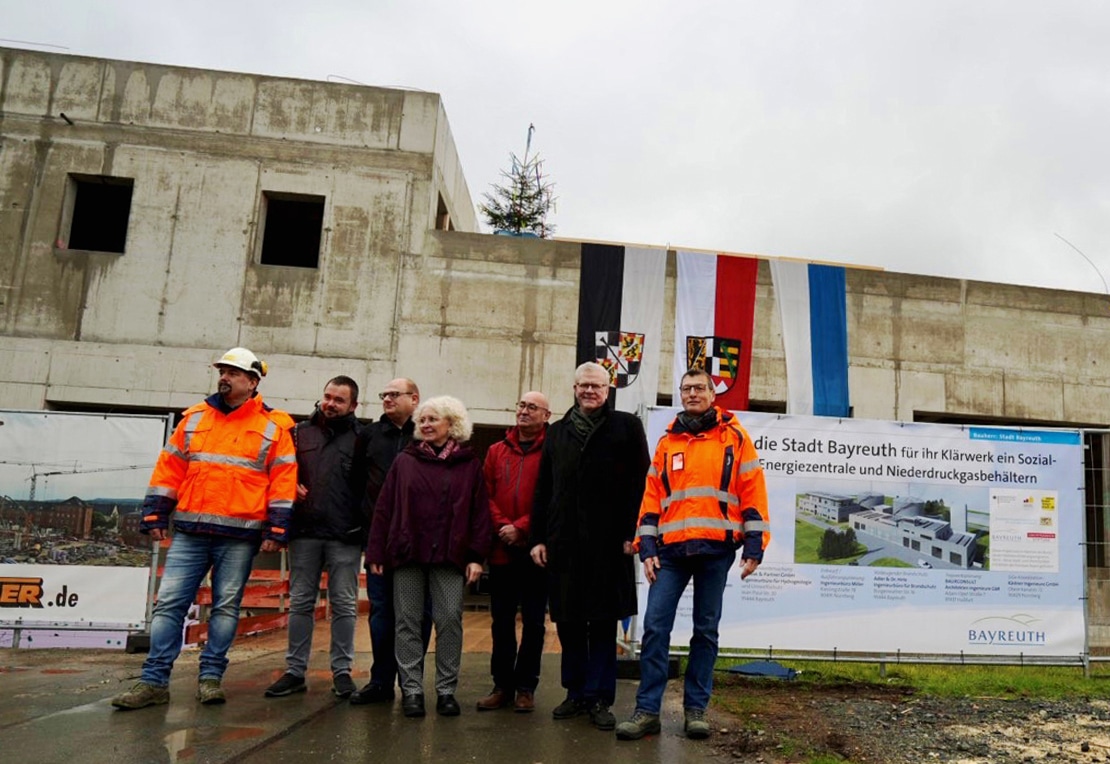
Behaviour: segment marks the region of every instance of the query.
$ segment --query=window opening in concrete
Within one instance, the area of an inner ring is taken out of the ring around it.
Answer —
[[[263,265],[271,265],[310,268],[318,268],[323,223],[325,198],[321,196],[292,194],[264,190],[262,217],[263,234],[260,261]]]
[[[442,194],[438,194],[438,201],[435,226],[436,230],[442,230],[451,231],[455,230],[448,210],[444,200]]]
[[[63,248],[124,254],[133,191],[134,179],[105,176],[70,175],[69,197],[72,205],[69,210],[68,235],[60,242]]]
[[[754,412],[782,414],[786,414],[786,403],[783,401],[762,401],[753,399],[749,400],[748,411]]]

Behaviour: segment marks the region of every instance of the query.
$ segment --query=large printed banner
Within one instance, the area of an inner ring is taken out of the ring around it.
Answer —
[[[129,630],[141,629],[145,621],[146,596],[149,570],[144,568],[77,566],[50,566],[11,564],[0,567],[0,627],[27,626],[77,628],[113,628]]]
[[[1077,430],[1028,430],[888,422],[737,412],[759,451],[769,489],[772,541],[759,570],[743,582],[734,567],[726,592],[720,631],[720,647],[861,652],[1076,657],[1085,651],[1083,587],[1083,446]],[[680,604],[672,644],[682,646],[691,636],[692,586]],[[652,409],[648,419],[649,443],[655,444],[679,409]],[[647,583],[640,582],[640,613],[646,609]]]
[[[139,532],[142,503],[156,458],[169,433],[167,416],[103,415],[61,412],[0,410],[0,563],[99,566],[150,566],[150,540]]]
[[[155,461],[169,430],[169,417],[0,410],[0,646],[47,647],[123,647],[127,632],[144,629],[148,581],[151,571],[151,541],[139,532],[141,502]]]

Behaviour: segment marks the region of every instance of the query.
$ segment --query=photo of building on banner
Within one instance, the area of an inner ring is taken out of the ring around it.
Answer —
[[[151,562],[151,540],[139,532],[142,502],[153,466],[167,435],[168,421],[166,416],[99,415],[58,412],[0,411],[0,647],[123,647],[128,633],[143,630]]]
[[[153,466],[167,435],[165,416],[94,415],[77,413],[0,411],[0,564],[150,566],[150,539],[139,532],[142,504]]]
[[[722,648],[946,654],[1077,656],[1085,649],[1083,593],[1083,447],[1078,430],[1025,430],[740,413],[740,419],[754,440],[765,473],[770,503],[772,540],[759,571],[741,583],[737,569],[729,579],[720,633]],[[660,436],[676,410],[651,410],[648,425],[649,441]],[[688,635],[691,600],[680,607],[676,628]]]

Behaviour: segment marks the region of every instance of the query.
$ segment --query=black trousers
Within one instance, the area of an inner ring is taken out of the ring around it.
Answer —
[[[616,619],[600,621],[558,621],[556,625],[562,649],[561,679],[569,698],[584,701],[588,703],[601,702],[610,706],[615,702],[616,680],[616,645],[617,623]]]
[[[546,573],[526,556],[514,556],[508,564],[491,564],[488,578],[491,598],[492,636],[491,672],[495,686],[508,691],[521,690],[534,691],[538,685],[544,644],[547,597]],[[519,649],[516,636],[516,623],[518,607],[521,613],[522,629]]]

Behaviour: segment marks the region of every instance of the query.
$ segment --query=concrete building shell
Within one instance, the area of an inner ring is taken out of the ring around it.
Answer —
[[[571,405],[581,243],[573,241],[527,240],[481,234],[441,98],[437,94],[0,49],[0,404],[2,408],[178,411],[212,391],[211,360],[228,347],[244,344],[266,358],[274,369],[261,388],[267,401],[300,416],[309,413],[327,377],[348,373],[370,392],[398,374],[415,378],[426,395],[450,393],[466,402],[476,423],[497,427],[511,424],[518,395],[531,388],[547,391],[557,412]],[[879,419],[1105,426],[1110,377],[1110,296],[848,267],[849,380],[854,417]],[[70,249],[67,237],[75,184],[102,177],[134,182],[123,253]],[[317,267],[266,266],[260,260],[266,194],[323,199],[322,236]],[[759,264],[750,392],[754,408],[780,411],[787,396],[781,330],[768,263]],[[1089,535],[1099,548],[1091,558],[1092,616],[1094,641],[1110,645],[1105,543],[1110,536],[1100,500],[1088,510]],[[674,325],[674,254],[668,256],[665,326]],[[1110,470],[1110,449],[1098,441],[1093,456],[1099,476]],[[664,362],[659,381],[660,402],[670,402],[671,366]],[[670,335],[664,337],[663,359],[672,352]]]

